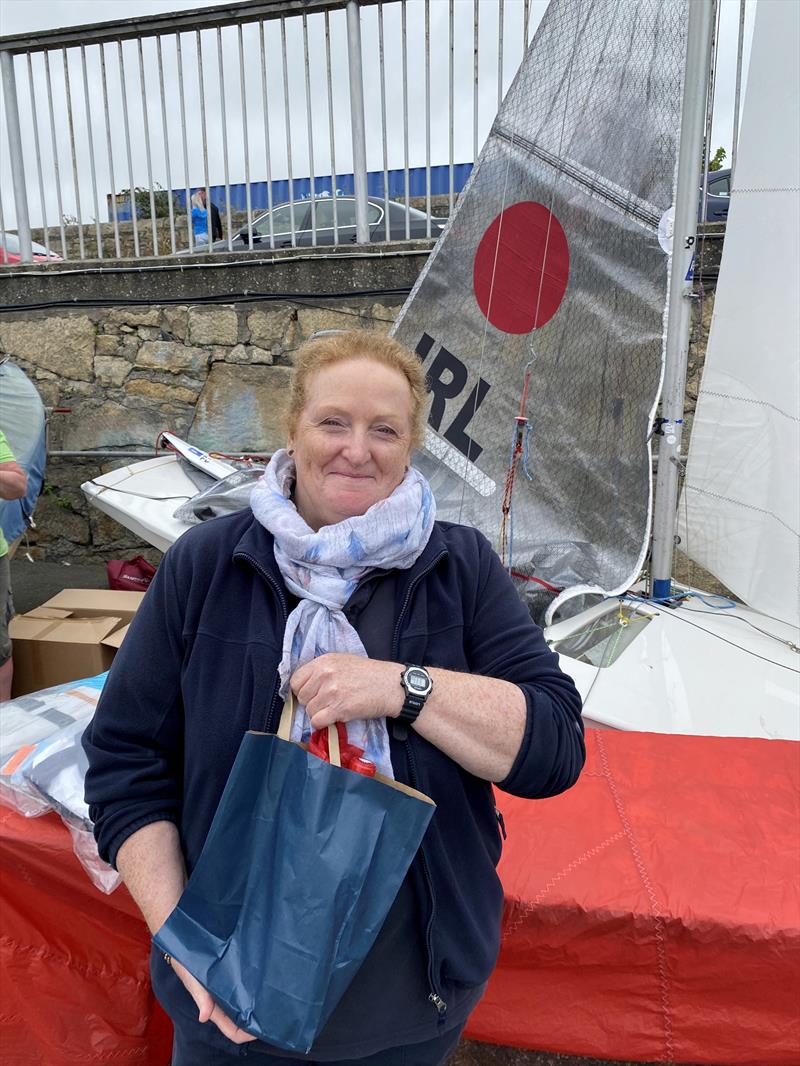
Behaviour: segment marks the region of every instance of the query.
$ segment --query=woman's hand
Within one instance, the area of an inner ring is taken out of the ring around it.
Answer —
[[[305,707],[314,729],[324,728],[336,722],[398,715],[404,700],[401,678],[403,667],[399,664],[371,659],[358,655],[342,653],[327,653],[298,668],[290,679],[291,687],[298,699]]]
[[[522,690],[515,684],[495,678],[427,667],[433,681],[433,689],[413,726],[414,730],[475,776],[494,782],[502,781],[509,774],[520,748],[526,725],[526,701]],[[292,676],[290,684],[300,702],[304,704],[315,730],[342,721],[399,715],[405,699],[401,678],[403,668],[400,664],[371,659],[351,654],[327,653],[300,667]]]
[[[215,1002],[211,995],[193,975],[181,964],[172,958],[169,963],[191,996],[198,1008],[198,1020],[202,1023],[209,1021],[215,1024],[222,1034],[231,1041],[237,1044],[253,1041],[256,1037],[246,1032],[236,1025]]]

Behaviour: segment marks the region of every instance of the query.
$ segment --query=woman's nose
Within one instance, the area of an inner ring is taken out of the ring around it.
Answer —
[[[366,433],[357,429],[353,429],[348,436],[345,448],[345,453],[349,461],[355,465],[362,465],[369,460],[370,454],[368,437]]]

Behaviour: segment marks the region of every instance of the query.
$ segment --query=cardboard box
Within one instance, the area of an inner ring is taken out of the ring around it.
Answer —
[[[115,591],[100,589],[65,589],[36,609],[46,609],[67,610],[71,615],[83,617],[118,616],[127,624],[131,621],[144,597],[145,592]]]
[[[59,684],[92,676],[107,670],[145,593],[101,590],[67,589],[26,614],[17,616],[10,622],[9,633],[13,643],[14,672],[12,698]]]

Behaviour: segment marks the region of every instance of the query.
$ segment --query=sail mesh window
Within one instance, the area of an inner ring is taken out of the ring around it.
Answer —
[[[612,605],[609,610],[574,632],[550,644],[552,649],[562,655],[604,669],[612,665],[651,621],[651,616],[638,613],[625,607]]]

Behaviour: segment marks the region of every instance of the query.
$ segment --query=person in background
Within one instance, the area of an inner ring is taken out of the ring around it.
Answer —
[[[208,222],[208,213],[205,206],[204,197],[201,197],[200,191],[196,191],[191,198],[191,217],[194,246],[206,245],[209,243]]]
[[[223,230],[219,211],[215,204],[211,200],[210,205],[211,231],[211,239],[214,241],[223,239]],[[207,196],[205,188],[201,188],[198,191],[202,207],[207,208]]]
[[[287,448],[278,450],[252,493],[250,508],[192,527],[168,550],[116,658],[83,743],[89,760],[85,792],[101,856],[117,867],[153,934],[171,913],[195,867],[243,735],[249,729],[274,732],[289,686],[301,705],[293,740],[333,723],[345,723],[349,739],[385,774],[426,793],[437,805],[432,822],[372,948],[307,1056],[283,1052],[244,1033],[184,965],[152,949],[152,986],[175,1026],[172,1066],[224,1066],[245,1054],[257,1066],[300,1061],[379,1066],[438,1066],[448,1059],[485,987],[499,951],[503,893],[496,869],[503,842],[492,786],[530,799],[558,794],[576,782],[585,758],[580,696],[532,619],[488,540],[474,528],[435,520],[435,503],[428,483],[411,461],[423,438],[427,406],[425,375],[417,356],[391,338],[367,332],[346,331],[309,340],[296,354],[287,424]],[[280,892],[292,897],[290,870]]]
[[[13,606],[11,593],[8,545],[0,528],[0,702],[10,699],[13,674],[12,650],[8,630],[8,624],[13,614]],[[0,429],[0,499],[10,500],[23,498],[27,491],[27,473],[16,461],[4,433]]]

